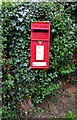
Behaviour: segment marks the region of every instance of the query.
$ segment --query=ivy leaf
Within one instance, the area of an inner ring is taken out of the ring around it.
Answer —
[[[74,34],[74,32],[72,31],[68,32],[71,34]]]
[[[19,28],[21,29],[19,30],[24,31],[25,30],[25,26],[23,26]]]
[[[19,14],[23,15],[23,11],[20,11]]]
[[[23,18],[18,18],[18,19],[21,23],[23,20]]]
[[[14,26],[16,26],[16,21],[14,19],[12,22],[13,27]]]
[[[27,63],[24,63],[23,66],[27,66]]]

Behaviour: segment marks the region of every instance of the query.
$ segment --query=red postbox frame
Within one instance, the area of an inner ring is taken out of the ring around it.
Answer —
[[[30,50],[30,55],[31,53],[30,60],[30,67],[32,68],[36,68],[39,69],[37,68],[45,69],[49,68],[49,53],[50,39],[50,22],[35,21],[31,23],[31,35]],[[36,60],[36,46],[39,46],[37,45],[42,46],[43,44],[44,48],[44,60]],[[40,42],[41,40],[41,44]]]

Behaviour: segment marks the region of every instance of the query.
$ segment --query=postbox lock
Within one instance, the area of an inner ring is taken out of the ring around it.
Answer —
[[[42,44],[42,41],[38,41],[39,44]]]

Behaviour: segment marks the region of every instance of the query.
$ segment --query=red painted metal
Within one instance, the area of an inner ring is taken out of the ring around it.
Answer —
[[[30,67],[33,68],[40,68],[44,69],[49,67],[49,53],[50,39],[50,22],[35,21],[31,23],[31,36],[30,51],[31,56],[30,59]],[[41,51],[42,50],[44,51]]]

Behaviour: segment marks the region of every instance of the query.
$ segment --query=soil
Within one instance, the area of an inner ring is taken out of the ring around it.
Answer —
[[[26,111],[25,113],[25,117],[23,114],[23,118],[61,118],[59,117],[63,118],[66,114],[68,111],[73,111],[75,112],[77,110],[76,105],[77,107],[76,103],[76,99],[77,93],[76,95],[77,91],[77,86],[76,84],[72,84],[60,82],[60,88],[57,90],[55,90],[54,95],[46,96],[42,103],[38,105],[35,107],[33,106],[28,109],[28,111],[24,110]]]

